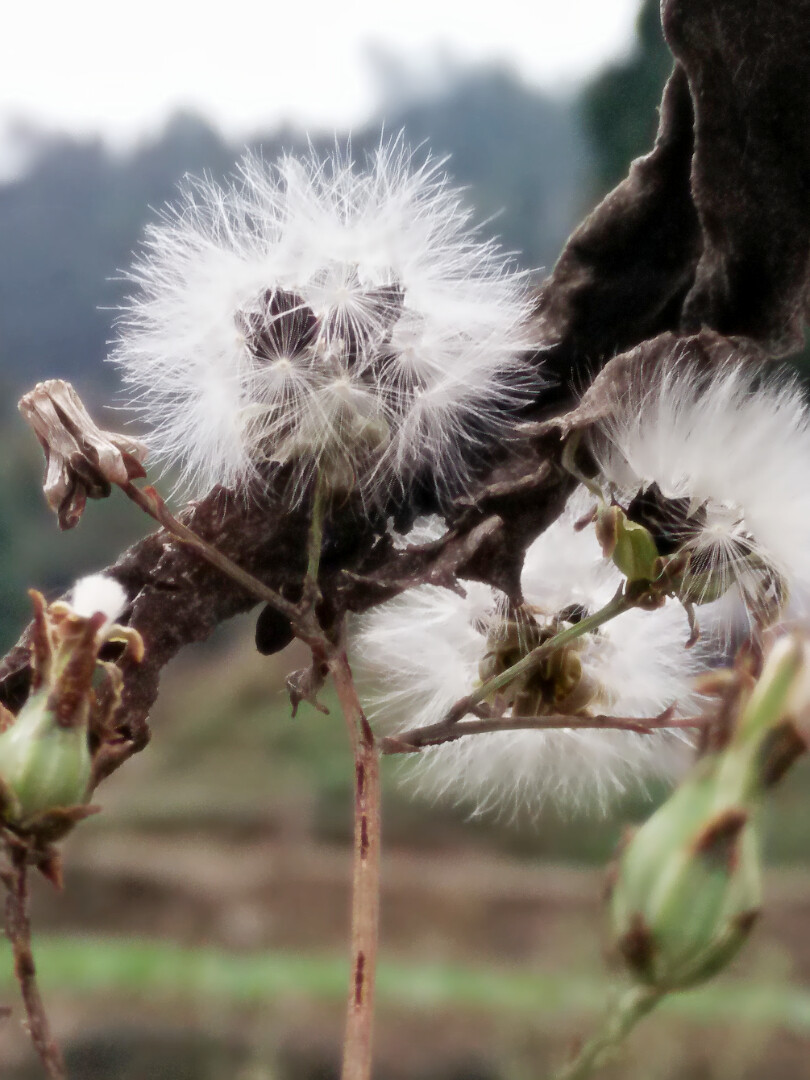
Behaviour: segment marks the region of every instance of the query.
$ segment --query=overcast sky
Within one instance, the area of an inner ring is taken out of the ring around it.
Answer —
[[[10,2],[4,6],[0,39],[0,133],[15,116],[76,132],[99,132],[121,144],[158,125],[172,110],[186,106],[202,112],[231,134],[242,134],[288,119],[315,129],[350,126],[365,120],[379,103],[372,66],[367,59],[369,44],[391,52],[428,80],[436,77],[437,56],[443,52],[458,63],[489,60],[509,61],[528,81],[550,89],[566,89],[627,49],[640,0],[500,0],[496,3],[471,0],[231,0],[138,0],[45,0],[41,3]]]

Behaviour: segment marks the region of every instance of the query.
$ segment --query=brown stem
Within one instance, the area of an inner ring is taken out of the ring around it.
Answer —
[[[446,719],[432,725],[412,729],[399,735],[382,739],[380,746],[381,754],[386,755],[417,752],[423,748],[448,743],[469,735],[518,730],[591,729],[625,730],[644,735],[663,729],[693,729],[703,727],[709,721],[702,717],[675,718],[670,708],[656,717],[644,719],[603,715],[589,717],[558,715],[523,717],[486,717],[462,722]]]
[[[359,701],[344,648],[331,645],[318,624],[311,600],[298,605],[289,602],[239,566],[172,515],[157,492],[151,487],[140,489],[130,482],[120,485],[127,496],[179,540],[198,551],[206,560],[250,592],[289,618],[298,637],[310,644],[314,658],[326,656],[349,732],[355,766],[354,847],[352,905],[352,964],[348,998],[342,1080],[370,1080],[372,1053],[375,977],[379,914],[379,872],[381,835],[379,753],[370,727]],[[311,586],[310,592],[317,594],[317,573],[322,537],[322,492],[315,492],[310,536],[307,581]]]
[[[379,755],[372,732],[359,701],[345,651],[339,647],[330,658],[329,666],[348,727],[354,755],[355,773],[353,884],[352,901],[351,968],[347,1007],[342,1073],[342,1080],[369,1080],[371,1074],[375,978],[379,915],[379,880],[381,835]]]
[[[123,492],[137,505],[169,532],[182,542],[198,551],[207,561],[241,585],[244,589],[282,613],[293,622],[299,621],[303,612],[299,606],[289,601],[248,572],[240,567],[215,547],[204,540],[172,514],[161,497],[153,487],[141,489],[131,482],[120,485]]]
[[[11,853],[11,871],[4,877],[8,890],[5,908],[5,929],[13,951],[15,975],[19,983],[27,1017],[27,1025],[32,1042],[51,1080],[67,1080],[67,1075],[61,1051],[52,1034],[36,978],[36,969],[31,947],[31,928],[28,910],[28,882],[25,850],[15,848]]]

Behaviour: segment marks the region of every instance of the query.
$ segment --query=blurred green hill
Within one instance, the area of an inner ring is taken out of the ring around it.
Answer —
[[[222,178],[231,171],[246,147],[226,141],[201,117],[180,113],[154,138],[125,155],[111,153],[101,142],[72,140],[30,130],[25,137],[28,168],[17,181],[0,185],[0,361],[7,385],[15,389],[38,378],[57,375],[75,380],[82,393],[92,395],[115,386],[114,372],[102,366],[115,309],[126,290],[119,273],[129,265],[144,223],[175,196],[178,183],[186,173]],[[352,151],[360,158],[383,138],[402,131],[411,146],[429,148],[435,157],[449,156],[448,168],[457,184],[465,185],[477,213],[528,268],[550,266],[581,210],[591,175],[591,156],[579,122],[576,102],[548,98],[502,70],[490,69],[463,74],[436,98],[388,108],[386,116],[351,134]],[[303,132],[281,129],[259,134],[247,144],[271,162],[281,152],[307,149]],[[333,136],[313,138],[315,148],[327,152],[336,142]],[[344,144],[348,136],[338,132],[337,143]]]

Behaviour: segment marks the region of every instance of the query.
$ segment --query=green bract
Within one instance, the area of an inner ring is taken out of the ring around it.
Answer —
[[[27,701],[12,726],[0,735],[0,775],[7,803],[4,817],[13,824],[20,824],[37,815],[55,809],[68,808],[86,803],[91,773],[91,759],[86,725],[66,727],[59,724],[49,704],[49,691],[44,687]]]
[[[745,940],[756,917],[760,902],[760,858],[756,817],[763,793],[779,778],[801,744],[796,728],[802,729],[810,697],[805,643],[797,638],[785,638],[773,649],[754,689],[742,692],[735,725],[724,749],[701,759],[686,782],[633,836],[622,853],[610,902],[613,932],[618,950],[637,980],[664,991],[689,987],[712,976],[731,959]]]
[[[617,505],[599,508],[596,525],[597,534],[605,556],[612,559],[615,565],[630,582],[652,582],[660,575],[661,561],[654,539],[650,533],[644,526],[629,520],[623,510]]]

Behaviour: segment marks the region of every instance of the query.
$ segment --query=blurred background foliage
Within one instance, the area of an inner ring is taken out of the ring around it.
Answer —
[[[67,845],[67,890],[60,898],[38,890],[36,920],[44,934],[42,967],[76,1080],[201,1080],[228,1075],[241,1080],[335,1075],[340,1033],[349,878],[350,764],[340,719],[307,709],[293,722],[281,689],[284,673],[302,657],[260,658],[252,649],[252,620],[246,617],[180,657],[167,673],[153,720],[154,743],[101,790],[105,813],[83,825]],[[536,820],[469,820],[465,809],[412,802],[390,760],[386,763],[384,900],[379,1076],[515,1079],[542,1074],[605,998],[598,909],[600,874],[628,821],[650,812],[650,800],[632,799],[611,818],[592,820],[546,811]],[[0,186],[0,561],[0,646],[8,648],[26,620],[30,585],[54,596],[80,574],[108,563],[148,526],[122,497],[91,505],[78,530],[60,536],[40,497],[40,450],[15,413],[16,397],[38,379],[56,376],[72,379],[103,424],[118,427],[116,373],[102,363],[124,287],[120,279],[144,226],[173,195],[183,174],[227,176],[241,152],[198,115],[180,114],[150,141],[123,155],[101,144],[27,130],[26,170]],[[573,97],[549,97],[498,68],[464,70],[430,98],[415,93],[390,57],[391,89],[383,126],[450,159],[448,169],[525,268],[550,269],[570,229],[652,143],[661,89],[670,67],[654,0],[644,0],[634,50]],[[795,982],[810,977],[807,769],[797,769],[771,807],[767,851],[776,871],[765,926],[731,982],[703,997],[691,995],[638,1033],[631,1055],[605,1075],[619,1078],[809,1077],[810,1001]],[[7,1023],[0,1028],[0,1068],[15,1080],[38,1076],[22,1034]],[[251,144],[267,158],[306,146],[303,133],[285,129],[262,133]],[[355,155],[379,142],[382,119],[351,135]]]

